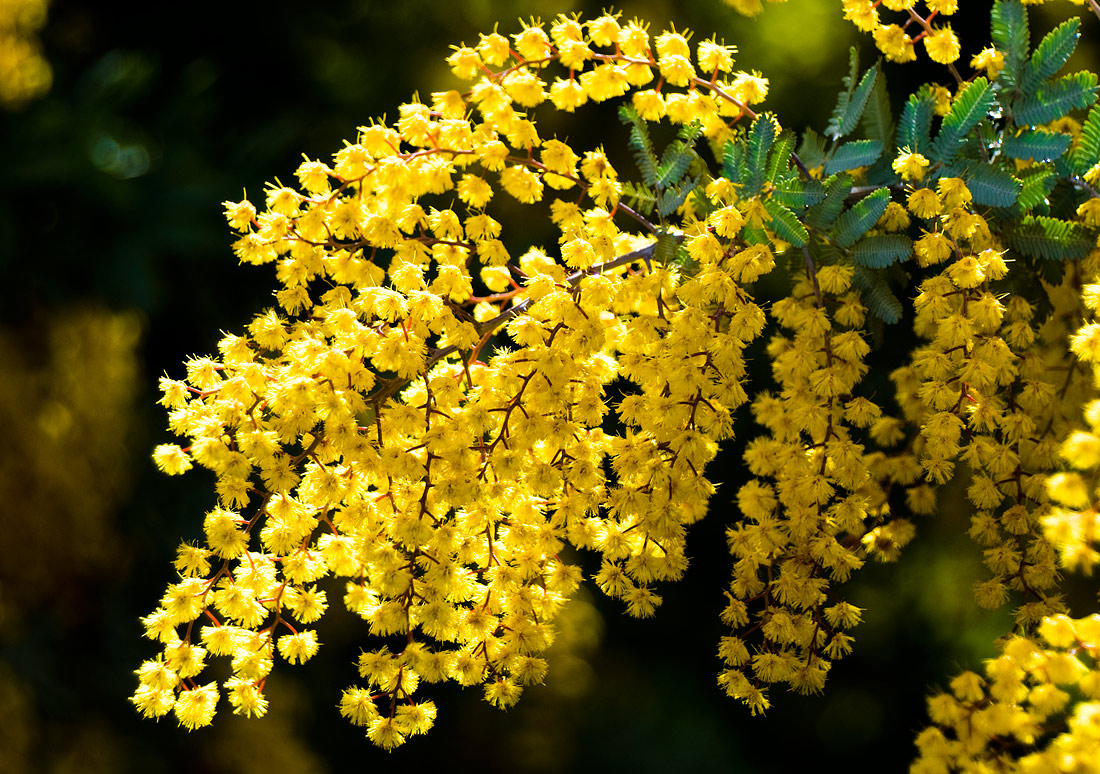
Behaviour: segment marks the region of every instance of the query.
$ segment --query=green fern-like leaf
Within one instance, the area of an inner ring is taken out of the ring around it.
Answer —
[[[867,232],[878,220],[884,212],[890,200],[889,190],[885,188],[880,188],[865,197],[840,214],[836,221],[834,231],[834,243],[841,247],[849,247]]]
[[[967,168],[962,174],[975,203],[986,206],[1007,208],[1016,203],[1022,187],[1021,182],[1008,173],[994,166],[983,164],[974,164]]]
[[[748,171],[748,177],[745,181],[745,187],[744,196],[754,196],[761,192],[766,173],[768,154],[779,133],[779,125],[771,114],[760,114],[753,122],[749,130],[747,142],[745,161]]]
[[[908,237],[898,234],[864,236],[852,246],[852,257],[856,264],[867,268],[880,269],[895,263],[906,260],[911,256],[913,251],[912,242]]]
[[[661,162],[657,170],[658,176],[655,186],[661,189],[675,187],[681,182],[694,161],[698,159],[698,155],[691,146],[686,147],[676,141],[667,148],[662,156]]]
[[[791,156],[794,150],[795,136],[792,132],[784,130],[778,137],[769,154],[765,177],[766,183],[775,183],[780,176],[790,168]]]
[[[1092,249],[1095,243],[1095,237],[1079,225],[1055,218],[1043,216],[1026,216],[1007,236],[1008,246],[1025,255],[1051,261],[1075,260],[1085,257]]]
[[[699,179],[695,178],[668,189],[659,191],[657,195],[657,213],[663,218],[676,211],[686,200],[699,183]]]
[[[1031,56],[1030,61],[1025,68],[1024,89],[1031,84],[1039,84],[1055,75],[1065,64],[1076,48],[1079,37],[1080,18],[1073,17],[1049,32],[1035,49]]]
[[[1029,43],[1028,15],[1026,9],[1019,0],[999,0],[994,3],[991,15],[991,38],[995,48],[1004,56],[1004,68],[998,77],[1001,83],[1011,88],[1016,86],[1026,57]]]
[[[630,127],[630,144],[645,185],[650,186],[656,185],[658,180],[658,161],[646,123],[631,106],[624,105],[619,108],[619,117],[622,122]]]
[[[842,210],[845,199],[851,191],[852,185],[852,179],[846,172],[826,178],[824,185],[826,195],[807,212],[805,223],[813,228],[826,229],[833,225]]]
[[[807,129],[803,134],[797,153],[804,165],[809,169],[813,169],[823,165],[825,158],[825,139],[811,129]]]
[[[745,225],[740,232],[740,236],[746,245],[768,244],[771,243],[765,228]]]
[[[849,134],[856,128],[865,109],[879,73],[878,63],[867,71],[857,83],[858,65],[858,56],[854,46],[850,51],[850,73],[844,80],[845,87],[838,96],[838,100],[826,130],[826,135],[834,140]]]
[[[851,100],[852,93],[857,83],[859,66],[858,51],[853,45],[849,50],[849,67],[848,74],[842,79],[843,87],[838,94],[837,101],[826,129],[826,135],[835,139],[848,105]]]
[[[666,264],[677,262],[678,254],[678,249],[681,243],[679,238],[662,230],[658,233],[653,255],[656,261]]]
[[[796,247],[801,247],[805,245],[808,239],[808,233],[806,229],[793,212],[779,203],[773,197],[764,201],[764,205],[771,218],[768,225],[777,236]]]
[[[1087,108],[1096,101],[1097,75],[1088,71],[1082,71],[1058,79],[1040,86],[1033,94],[1027,95],[1015,103],[1015,117],[1017,124],[1034,126],[1049,123],[1066,115],[1072,110]]]
[[[854,169],[872,164],[881,156],[883,148],[882,143],[877,140],[859,140],[845,143],[839,146],[825,164],[825,171],[826,175]]]
[[[689,123],[681,125],[677,133],[677,138],[687,146],[694,146],[698,139],[703,136],[704,126],[699,120],[694,120]]]
[[[657,169],[658,174],[657,187],[664,188],[675,186],[681,181],[694,161],[698,158],[693,146],[702,133],[703,128],[701,122],[693,121],[680,129],[677,140],[669,144],[663,153]]]
[[[898,149],[908,148],[913,152],[925,154],[930,153],[931,142],[930,135],[935,99],[928,87],[923,87],[910,96],[902,112],[897,132],[897,145]]]
[[[1049,167],[1033,167],[1020,174],[1022,186],[1017,202],[1022,212],[1026,212],[1042,202],[1051,192],[1057,180],[1057,175]]]
[[[813,179],[803,180],[793,175],[790,180],[785,180],[777,184],[772,194],[773,199],[786,207],[797,210],[814,205],[825,198],[825,187],[818,181]]]
[[[644,184],[636,184],[625,180],[622,184],[622,197],[625,204],[643,216],[648,216],[653,213],[657,200],[656,194]]]
[[[880,65],[876,65],[880,70],[879,74],[876,78],[862,118],[862,124],[866,138],[880,141],[884,148],[891,147],[893,143],[895,130],[889,95],[887,89],[885,76],[881,72]]]
[[[931,155],[936,159],[948,164],[956,156],[961,142],[978,123],[987,116],[995,101],[995,96],[990,84],[985,78],[979,77],[962,89],[955,99],[948,115],[944,117],[937,137],[931,148]]]
[[[895,324],[901,320],[903,312],[903,305],[893,292],[880,272],[856,266],[852,280],[853,286],[860,290],[863,302],[874,316],[887,324]]]
[[[1079,175],[1084,173],[1094,165],[1100,162],[1100,104],[1091,109],[1083,125],[1077,140],[1077,144],[1071,153],[1071,165],[1073,172]]]
[[[1048,162],[1061,157],[1069,147],[1071,142],[1071,137],[1067,135],[1040,130],[1026,130],[1015,136],[1005,138],[1002,147],[1002,154],[1010,158],[1024,160]]]
[[[692,202],[693,209],[700,221],[705,221],[710,214],[719,208],[706,194],[705,189],[706,185],[696,185],[691,191],[689,198]]]
[[[723,152],[722,176],[736,184],[741,184],[744,177],[745,167],[744,162],[745,144],[742,138],[726,141]]]

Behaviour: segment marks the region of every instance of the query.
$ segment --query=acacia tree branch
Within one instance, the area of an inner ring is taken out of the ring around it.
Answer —
[[[642,259],[648,264],[652,258],[658,242],[654,242],[644,247],[616,257],[606,262],[594,265],[586,269],[577,271],[569,275],[565,281],[572,287],[576,287],[585,277],[597,275]],[[477,326],[478,332],[483,335],[526,312],[534,302],[528,299],[502,313],[496,317],[481,323]],[[671,234],[678,242],[682,242],[684,235],[677,233]],[[447,347],[452,351],[457,348]]]
[[[565,278],[565,282],[571,287],[577,287],[585,277],[597,275],[637,261],[643,261],[649,264],[654,255],[658,242],[654,241],[646,246],[618,256],[608,261],[572,273]],[[534,303],[533,299],[527,299],[502,313],[494,318],[477,324],[476,329],[482,340],[501,326],[527,312]],[[379,388],[369,396],[369,400],[378,408],[411,382],[408,378],[386,379]],[[433,351],[424,364],[425,373],[446,357],[459,351],[459,346],[453,344]],[[668,236],[680,243],[684,240],[684,235],[679,232],[669,232]]]

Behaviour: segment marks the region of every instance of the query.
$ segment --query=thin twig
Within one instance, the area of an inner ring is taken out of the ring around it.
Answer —
[[[655,253],[657,242],[653,242],[643,247],[616,257],[610,260],[573,273],[566,277],[565,282],[571,287],[577,287],[585,277],[597,275],[640,260],[649,263]],[[529,299],[516,305],[494,318],[477,324],[476,329],[480,337],[484,339],[498,327],[527,312],[534,302]],[[387,382],[369,397],[378,412],[383,404],[409,383],[409,379],[394,378],[386,381]],[[444,358],[459,351],[459,347],[453,344],[433,351],[424,366],[425,373]],[[670,235],[678,242],[683,242],[683,233],[674,232]]]

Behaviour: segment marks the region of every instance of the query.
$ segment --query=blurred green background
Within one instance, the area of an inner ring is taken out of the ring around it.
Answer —
[[[339,692],[356,679],[354,663],[366,629],[334,606],[319,628],[323,651],[306,667],[280,666],[268,684],[273,710],[264,720],[242,721],[223,709],[213,727],[187,734],[170,717],[158,723],[141,719],[126,700],[137,684],[132,671],[157,648],[142,638],[138,618],[157,606],[180,539],[196,539],[215,495],[203,471],[174,480],[157,474],[148,455],[155,444],[170,441],[155,387],[161,373],[180,377],[185,357],[212,352],[222,331],[236,331],[268,303],[274,283],[270,267],[238,267],[220,205],[279,177],[289,181],[303,154],[328,159],[362,123],[395,111],[409,96],[457,86],[443,62],[451,44],[476,42],[479,31],[515,32],[518,19],[580,10],[587,19],[603,10],[600,3],[563,0],[241,2],[131,3],[56,0],[38,37],[54,78],[48,94],[17,109],[0,110],[0,690],[0,772],[336,772],[373,766],[448,765],[486,772],[621,771],[767,771],[840,766],[896,770],[906,767],[929,689],[990,654],[1000,620],[977,612],[968,590],[981,558],[964,538],[969,516],[951,495],[896,567],[870,566],[849,589],[849,598],[867,610],[854,655],[836,666],[824,697],[775,694],[768,718],[751,718],[715,686],[722,591],[729,569],[722,535],[739,475],[736,442],[716,461],[716,479],[726,482],[691,538],[692,565],[682,583],[668,588],[655,620],[632,621],[598,595],[584,595],[567,613],[548,681],[505,714],[488,707],[474,691],[434,690],[440,714],[435,731],[388,755],[376,750],[335,711]],[[738,65],[771,78],[770,108],[791,128],[824,127],[853,43],[870,63],[874,51],[841,19],[837,2],[793,0],[749,21],[715,0],[635,0],[620,6],[625,15],[721,38],[739,48]],[[967,59],[986,38],[986,21],[957,20]],[[626,134],[616,125],[587,145],[622,143]],[[897,84],[929,76],[911,69],[889,74]]]

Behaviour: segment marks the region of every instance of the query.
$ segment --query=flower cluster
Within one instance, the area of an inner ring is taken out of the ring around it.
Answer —
[[[1091,391],[1077,400],[1075,405],[1084,406],[1083,424],[1066,433],[1060,449],[1061,458],[1068,469],[1048,476],[1046,483],[1052,506],[1043,519],[1043,531],[1047,538],[1057,549],[1061,565],[1068,569],[1090,574],[1100,560],[1100,477],[1100,405]],[[1098,306],[1100,287],[1096,280],[1099,267],[1090,265],[1091,270],[1072,294],[1085,308],[1084,319],[1075,320],[1078,324],[1063,333],[1075,358],[1068,364],[1071,372],[1078,371],[1095,386],[1100,358],[1099,336],[1100,328],[1095,318]]]
[[[903,63],[916,60],[916,43],[922,43],[926,54],[934,62],[949,65],[960,57],[960,41],[949,23],[940,23],[940,18],[955,15],[959,6],[958,0],[922,0],[926,10],[923,15],[917,10],[918,0],[843,0],[844,17],[862,31],[872,34],[876,46],[889,61]],[[901,18],[880,16],[880,10],[901,14]]]
[[[41,96],[48,91],[52,82],[51,68],[43,56],[35,33],[45,24],[48,0],[4,0],[0,5],[0,106],[10,109],[16,109],[28,102]]]
[[[974,585],[978,603],[992,609],[1007,603],[1010,590],[1023,592],[1026,600],[1017,612],[1018,623],[1029,628],[1050,614],[1061,611],[1055,552],[1039,526],[1049,507],[1045,477],[1058,463],[1058,443],[1075,421],[1072,408],[1090,388],[1066,347],[1067,322],[1080,314],[1072,264],[1061,286],[1046,288],[1052,313],[1037,331],[1034,307],[1020,295],[999,299],[992,289],[1008,272],[1003,251],[991,235],[987,222],[972,206],[970,193],[960,179],[941,177],[936,188],[917,188],[908,195],[908,207],[927,229],[913,247],[919,263],[943,268],[921,284],[915,302],[915,331],[928,342],[912,351],[908,364],[892,374],[907,421],[921,430],[913,448],[927,481],[941,485],[953,477],[957,457],[966,461],[971,476],[966,495],[975,509],[969,535],[982,546],[991,577]]]
[[[189,442],[158,446],[155,462],[173,475],[200,464],[217,476],[218,505],[205,516],[205,545],[181,545],[176,565],[181,574],[144,625],[165,652],[143,665],[134,702],[148,716],[174,715],[188,728],[209,724],[218,701],[219,685],[199,680],[209,655],[230,658],[233,675],[221,685],[239,715],[265,714],[264,682],[277,657],[298,664],[318,652],[315,624],[329,604],[324,577],[345,579],[344,606],[364,619],[378,644],[359,659],[363,685],[344,691],[339,711],[386,749],[432,726],[436,706],[415,696],[419,683],[446,680],[481,687],[491,704],[510,707],[526,685],[543,680],[555,616],[580,581],[580,570],[564,558],[565,545],[599,550],[604,562],[595,582],[636,616],[650,615],[660,599],[650,586],[683,573],[685,527],[703,516],[713,486],[702,474],[719,441],[731,435],[731,411],[745,400],[742,349],[763,327],[763,314],[741,287],[772,266],[754,253],[729,255],[741,215],[732,203],[716,232],[700,221],[678,236],[704,273],[687,283],[678,267],[655,258],[654,224],[621,202],[619,175],[600,148],[579,152],[561,140],[540,136],[532,111],[545,101],[562,112],[625,95],[650,119],[697,125],[718,142],[767,90],[762,78],[733,71],[732,49],[711,40],[691,51],[685,35],[670,30],[652,39],[644,25],[607,15],[586,23],[562,16],[548,29],[532,22],[510,40],[496,32],[455,50],[447,61],[472,87],[404,105],[396,125],[370,124],[328,164],[307,159],[297,171],[300,188],[270,187],[263,213],[247,201],[226,203],[227,221],[241,233],[234,249],[243,262],[276,264],[279,307],[258,315],[243,335],[226,335],[216,357],[189,360],[186,380],[161,380],[170,428]],[[491,212],[500,190],[525,206],[546,205],[560,236],[552,252],[532,244],[519,254]],[[635,386],[616,408],[621,432],[608,419],[607,386],[617,378]]]
[[[951,680],[950,691],[935,695],[927,701],[933,724],[917,736],[918,757],[909,771],[919,774],[948,771],[1096,772],[1100,742],[1100,616],[1076,619],[1058,615],[1044,619],[1035,637],[1014,636],[1002,643],[1000,656],[987,662],[984,677],[968,670]]]
[[[737,502],[744,519],[726,533],[735,563],[723,619],[735,632],[722,640],[719,655],[728,667],[719,678],[729,695],[742,699],[754,714],[769,706],[764,683],[785,682],[801,693],[815,693],[822,689],[831,661],[850,652],[852,639],[846,632],[860,620],[860,609],[836,598],[830,591],[831,581],[842,582],[864,563],[863,541],[877,549],[869,522],[884,516],[885,491],[871,475],[868,455],[853,433],[867,428],[882,414],[878,406],[856,390],[867,369],[864,360],[870,348],[860,333],[867,312],[851,285],[853,267],[836,264],[816,268],[807,253],[804,277],[793,286],[792,294],[773,305],[772,315],[787,335],[776,333],[767,347],[778,392],[759,392],[752,402],[756,422],[768,432],[749,443],[744,454],[747,467],[756,477],[738,491]],[[752,653],[744,637],[759,629],[762,643]]]
[[[372,637],[358,661],[361,683],[343,691],[338,711],[386,750],[432,728],[437,710],[420,685],[446,681],[479,688],[488,702],[505,709],[546,675],[555,619],[583,580],[576,549],[599,554],[593,583],[639,618],[654,614],[662,581],[677,580],[687,567],[686,536],[716,491],[706,468],[747,402],[759,434],[742,451],[751,479],[740,488],[726,534],[733,567],[722,618],[731,631],[719,643],[720,685],[756,714],[769,708],[769,685],[820,692],[833,662],[850,652],[862,612],[838,588],[869,559],[894,562],[936,505],[937,487],[964,477],[973,537],[991,574],[973,587],[983,608],[1016,604],[1014,636],[983,678],[967,672],[931,703],[935,727],[921,735],[918,770],[939,771],[1006,757],[1078,756],[1094,744],[1094,703],[1070,704],[1069,683],[1093,702],[1097,620],[1067,618],[1060,569],[1091,570],[1100,560],[1100,371],[1100,258],[1094,229],[1100,224],[1100,107],[1080,126],[1061,108],[1095,102],[1095,79],[1077,75],[1007,97],[1004,52],[989,48],[971,64],[986,74],[964,82],[954,67],[960,42],[935,19],[957,11],[954,0],[916,2],[844,0],[844,10],[896,62],[915,58],[914,42],[952,71],[959,88],[924,87],[909,100],[895,137],[879,104],[878,137],[841,142],[859,123],[881,70],[850,77],[830,125],[830,148],[808,131],[800,148],[771,115],[756,112],[769,83],[734,67],[733,47],[606,14],[586,22],[569,15],[456,47],[446,61],[467,86],[402,105],[395,123],[370,122],[328,162],[305,159],[294,186],[269,186],[263,212],[247,200],[224,203],[241,262],[275,265],[277,305],[219,343],[219,355],[188,360],[185,378],[161,380],[170,429],[187,443],[159,445],[153,458],[170,475],[201,465],[216,476],[217,504],[205,515],[203,543],[180,545],[173,582],[143,624],[163,652],[141,666],[133,703],[150,718],[173,713],[189,729],[210,723],[223,691],[236,714],[265,714],[264,684],[277,659],[301,664],[321,647],[315,627],[336,595]],[[642,180],[633,181],[602,146],[585,148],[545,134],[535,120],[539,109],[569,114],[603,102],[619,102]],[[872,360],[872,341],[903,318],[907,345]],[[1066,42],[1037,50],[1035,70],[1054,74],[1072,47]],[[771,370],[750,386],[746,351],[759,337]],[[228,658],[232,675],[220,684],[203,679],[209,657]],[[679,132],[663,154],[656,153],[648,126]],[[1015,127],[997,99],[1046,127]],[[909,310],[893,294],[890,283],[911,283]],[[880,22],[882,11],[908,14],[904,25]],[[548,246],[529,236],[543,217]],[[1026,31],[1026,13],[1013,4],[1017,28]],[[520,210],[525,231],[504,227]],[[1073,42],[1072,23],[1052,39]]]

